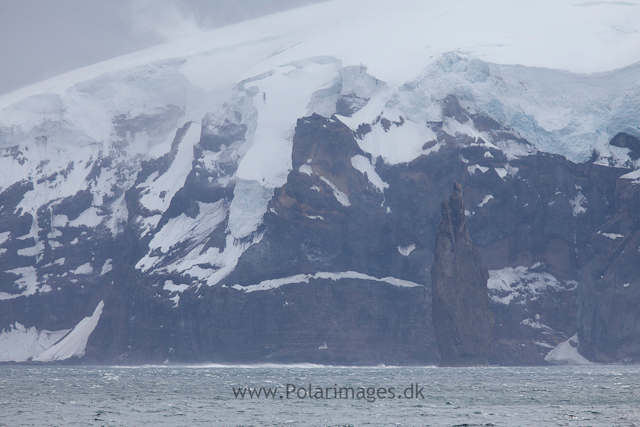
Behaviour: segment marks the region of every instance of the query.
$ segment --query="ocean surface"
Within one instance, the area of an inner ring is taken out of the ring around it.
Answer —
[[[75,367],[65,366],[22,366],[0,365],[0,426],[310,426],[640,426],[640,366],[485,367],[481,368],[395,367],[356,368],[348,367],[282,366],[227,367],[217,366]]]

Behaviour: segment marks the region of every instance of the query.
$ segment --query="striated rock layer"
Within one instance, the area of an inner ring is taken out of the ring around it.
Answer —
[[[472,241],[465,223],[465,212],[460,184],[454,182],[453,193],[450,198],[442,203],[442,218],[436,238],[435,258],[432,273],[433,323],[440,353],[440,366],[464,366],[487,365],[492,342],[494,321],[490,306],[487,285],[489,274],[482,266],[480,253]]]

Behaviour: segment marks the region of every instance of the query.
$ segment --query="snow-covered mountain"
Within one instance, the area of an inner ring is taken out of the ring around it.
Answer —
[[[638,250],[640,139],[640,2],[514,1],[428,1],[336,0],[253,20],[97,64],[0,97],[0,361],[50,361],[81,357],[91,362],[194,361],[306,361],[324,363],[430,363],[439,359],[431,319],[430,275],[441,200],[448,197],[453,180],[462,183],[469,230],[490,272],[489,289],[496,321],[491,362],[509,364],[559,362],[554,346],[580,342],[580,351],[592,361],[639,360],[640,257]],[[578,352],[563,351],[579,361]]]

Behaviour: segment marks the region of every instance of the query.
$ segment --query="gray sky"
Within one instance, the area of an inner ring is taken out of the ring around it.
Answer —
[[[91,64],[195,33],[280,11],[319,2],[324,0],[54,0],[0,0],[0,95],[57,75]]]

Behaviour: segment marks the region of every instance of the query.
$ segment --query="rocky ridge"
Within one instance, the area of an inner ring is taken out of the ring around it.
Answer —
[[[488,273],[482,264],[480,253],[471,240],[465,221],[465,211],[460,184],[454,183],[452,197],[442,202],[442,220],[439,225],[435,243],[434,263],[431,272],[432,277],[433,323],[437,339],[440,356],[440,366],[480,366],[487,365],[492,343],[494,322],[487,288]]]

